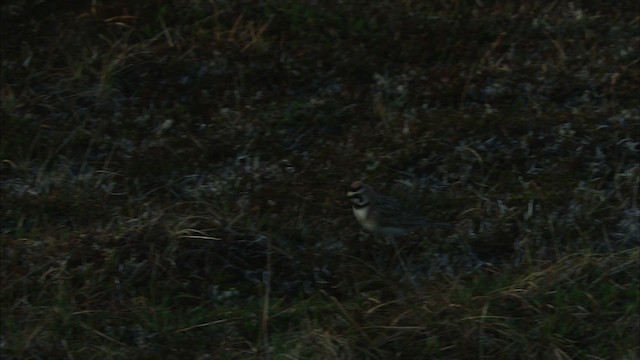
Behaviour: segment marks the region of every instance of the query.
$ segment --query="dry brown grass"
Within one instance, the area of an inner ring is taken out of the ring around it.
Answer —
[[[2,320],[0,347],[3,358],[79,358],[472,359],[483,358],[638,359],[639,315],[638,190],[640,181],[638,89],[640,41],[636,3],[452,3],[336,1],[313,3],[274,0],[260,3],[187,1],[176,3],[139,2],[75,3],[9,1],[2,4],[2,131],[0,141]],[[348,183],[362,178],[388,193],[407,183],[415,189],[411,195],[429,218],[454,224],[453,231],[426,230],[398,240],[405,266],[402,270],[392,247],[375,241],[359,229],[343,196]]]

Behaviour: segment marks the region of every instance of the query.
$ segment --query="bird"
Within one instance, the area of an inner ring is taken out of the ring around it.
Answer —
[[[438,223],[429,224],[428,220],[397,200],[380,195],[370,186],[361,181],[354,181],[351,185],[350,189],[347,193],[348,199],[353,203],[352,208],[354,216],[365,230],[376,235],[380,235],[386,238],[393,238],[407,234],[427,225],[432,225],[445,228],[451,227],[448,224]]]
[[[425,218],[406,206],[398,200],[386,197],[377,193],[372,187],[359,180],[352,183],[350,189],[347,193],[347,198],[353,203],[352,210],[355,217],[363,228],[367,231],[374,234],[374,237],[382,236],[385,240],[393,246],[396,257],[405,275],[416,291],[420,289],[415,280],[415,274],[411,272],[395,240],[396,237],[405,235],[427,225],[433,225],[443,227],[450,227],[450,225],[441,223],[429,224]]]

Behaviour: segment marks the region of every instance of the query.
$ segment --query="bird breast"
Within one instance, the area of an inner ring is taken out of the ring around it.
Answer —
[[[369,217],[369,207],[359,208],[353,207],[353,211],[354,215],[363,227],[366,230],[372,232],[377,232],[377,227],[375,221]]]

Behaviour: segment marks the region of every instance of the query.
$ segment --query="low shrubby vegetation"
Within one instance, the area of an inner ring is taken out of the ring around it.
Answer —
[[[2,3],[1,262],[2,330],[0,348],[3,359],[87,358],[272,359],[638,359],[640,349],[639,144],[640,26],[636,2],[466,2],[270,1],[75,2],[14,0]],[[452,224],[452,229],[426,228],[397,240],[398,249],[360,230],[344,194],[356,178],[413,203],[431,220]]]

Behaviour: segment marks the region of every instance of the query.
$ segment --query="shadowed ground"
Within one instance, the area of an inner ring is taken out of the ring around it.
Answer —
[[[2,5],[2,128],[0,145],[2,358],[191,359],[481,359],[638,359],[639,247],[639,20],[636,2],[502,2],[340,1],[302,2],[286,0],[217,2],[188,0],[168,2],[83,1],[72,5],[58,1],[5,1]],[[406,264],[401,268],[393,247],[361,231],[345,196],[351,182],[359,179],[402,199],[433,221],[451,223],[452,229],[427,228],[398,239],[398,250]]]

